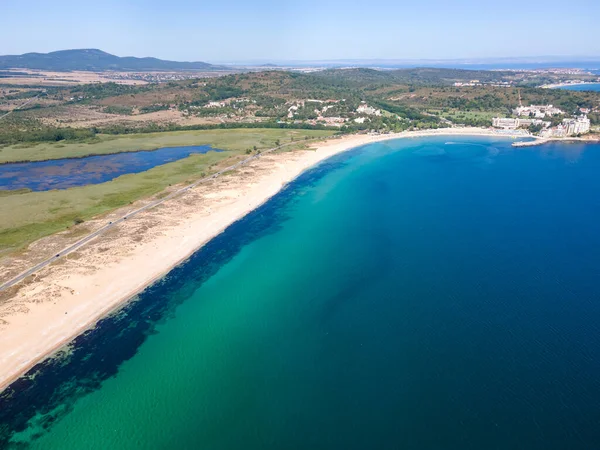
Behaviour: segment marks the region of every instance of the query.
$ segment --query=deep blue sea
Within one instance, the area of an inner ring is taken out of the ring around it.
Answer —
[[[303,174],[269,202],[236,223],[120,311],[77,339],[63,357],[40,365],[0,396],[0,447],[47,449],[353,449],[461,450],[514,449],[533,450],[600,449],[600,145],[558,144],[514,149],[508,139],[453,137],[390,141],[369,145],[336,157]]]
[[[109,181],[122,175],[146,171],[154,167],[188,157],[192,154],[219,151],[209,146],[185,146],[183,147],[167,147],[149,151],[125,152],[113,154],[91,156],[80,158],[72,158],[22,163],[9,163],[0,165],[0,190],[30,189],[34,191],[43,191],[55,189],[63,189],[91,184],[97,184]]]

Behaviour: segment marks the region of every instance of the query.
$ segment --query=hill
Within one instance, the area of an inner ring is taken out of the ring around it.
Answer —
[[[379,70],[367,68],[331,69],[320,72],[315,72],[314,76],[333,83],[347,82],[357,86],[376,83],[385,84],[401,83],[406,84],[415,84],[450,85],[456,82],[464,82],[472,80],[478,80],[482,82],[498,82],[515,80],[523,77],[523,73],[508,71],[491,71],[423,67],[416,68],[389,70]]]
[[[97,49],[76,49],[72,50],[65,50],[48,53],[29,53],[21,55],[12,55],[0,56],[0,69],[19,68],[59,71],[79,70],[84,71],[167,71],[190,70],[212,70],[220,68],[204,62],[180,62],[164,60],[150,57],[141,58],[135,57],[119,57]]]

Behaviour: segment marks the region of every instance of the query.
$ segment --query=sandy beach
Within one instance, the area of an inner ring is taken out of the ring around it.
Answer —
[[[563,83],[549,84],[541,86],[541,88],[546,89],[555,89],[564,87],[573,86],[587,85],[589,84],[594,85],[599,84],[598,81],[587,81],[589,82],[568,83]]]
[[[0,304],[0,391],[32,367],[124,303],[145,287],[161,277],[229,225],[266,201],[306,169],[332,156],[361,145],[384,140],[437,135],[483,135],[509,137],[510,134],[475,128],[460,128],[382,135],[351,135],[315,144],[314,149],[270,154],[254,160],[233,173],[222,176],[192,189],[122,223],[75,252],[42,269],[31,277],[3,293]],[[3,281],[7,281],[6,277],[35,264],[22,258],[3,267]],[[128,210],[119,210],[85,225],[99,228],[108,221],[126,214]],[[43,247],[43,242],[31,244],[29,253]]]

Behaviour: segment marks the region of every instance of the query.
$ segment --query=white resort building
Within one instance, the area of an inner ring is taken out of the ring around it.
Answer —
[[[381,110],[376,109],[367,105],[367,104],[363,102],[356,110],[357,113],[362,114],[380,116],[381,114]]]
[[[529,127],[531,125],[541,125],[546,128],[550,125],[550,122],[546,122],[538,119],[532,119],[510,118],[501,118],[497,117],[492,119],[492,123],[493,127],[498,128],[507,129],[513,129]]]
[[[557,108],[552,105],[531,105],[527,107],[525,106],[520,106],[513,110],[513,113],[518,116],[522,116],[533,117],[541,119],[547,116],[552,116],[561,114],[565,113],[561,109]]]
[[[514,129],[518,128],[520,119],[506,118],[501,118],[497,117],[492,119],[492,121],[493,127],[497,128],[508,129]]]
[[[590,131],[590,119],[585,115],[574,118],[564,119],[563,122],[555,127],[543,130],[540,132],[540,136],[545,137],[563,137],[577,135],[587,133]]]
[[[586,133],[590,131],[590,121],[585,114],[576,118],[570,119],[563,119],[563,126],[565,127],[567,135],[573,135],[582,134]]]

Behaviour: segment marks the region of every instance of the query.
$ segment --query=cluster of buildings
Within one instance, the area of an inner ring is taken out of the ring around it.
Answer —
[[[338,117],[324,117],[318,122],[320,122],[327,126],[332,126],[341,127],[347,120],[346,118]]]
[[[324,113],[329,109],[334,107],[336,103],[345,102],[345,99],[338,100],[332,99],[325,100],[311,99],[307,99],[305,100],[288,102],[285,104],[292,104],[288,109],[288,118],[293,118],[295,114],[300,108],[307,107],[307,104],[317,104],[314,109],[314,113],[320,116]],[[319,106],[321,106],[321,110],[319,110]]]
[[[363,124],[371,119],[365,116],[381,116],[382,114],[381,110],[370,106],[365,102],[363,100],[360,105],[356,108],[356,113],[362,116],[354,118],[354,122],[358,124]]]
[[[336,104],[345,102],[345,99],[337,100],[318,100],[308,99],[306,100],[296,101],[288,103],[287,114],[287,119],[297,119],[298,113],[301,108],[305,108],[312,103],[316,104],[314,111],[317,117],[315,118],[302,121],[294,121],[294,123],[320,124],[328,126],[340,127],[350,121],[359,124],[363,124],[371,120],[368,116],[373,116],[377,117],[382,116],[382,110],[369,105],[363,100],[354,111],[341,112],[341,116],[326,115],[327,111],[335,107]],[[346,117],[355,113],[355,117]]]
[[[454,85],[456,87],[478,86],[482,85],[481,84],[479,80],[471,80],[467,82],[455,82]]]
[[[507,130],[514,130],[520,128],[526,128],[533,125],[540,127],[539,135],[543,137],[560,137],[573,136],[590,132],[590,121],[585,113],[586,110],[581,110],[582,114],[576,117],[563,119],[561,123],[553,127],[551,122],[542,120],[544,118],[564,114],[562,110],[551,105],[531,105],[527,107],[521,105],[512,111],[518,118],[505,118],[497,117],[492,119],[492,125],[496,128]]]
[[[203,107],[206,108],[221,108],[226,106],[225,102],[210,101]]]
[[[537,105],[523,106],[521,105],[513,110],[513,114],[517,116],[524,117],[534,117],[540,119],[542,119],[548,116],[549,117],[556,115],[564,114],[564,111],[551,105]]]
[[[135,81],[149,83],[161,83],[173,81],[180,81],[184,80],[218,76],[223,75],[226,71],[193,71],[187,72],[177,71],[171,72],[156,71],[152,72],[103,72],[103,78],[119,83],[132,84],[131,81]]]
[[[381,116],[381,110],[377,109],[374,108],[370,106],[365,102],[361,102],[361,103],[355,111],[359,114],[370,115]]]
[[[482,82],[479,80],[471,80],[467,82],[455,82],[453,87],[463,87],[482,86],[487,85],[485,86],[502,87],[511,87],[513,83],[509,81],[500,81],[486,82]]]
[[[309,99],[292,102],[288,108],[287,119],[294,119],[301,108],[305,108],[312,104],[316,104],[313,111],[317,117],[313,119],[303,120],[294,120],[294,123],[304,123],[312,125],[322,125],[340,127],[349,119],[338,116],[323,116],[327,111],[335,107],[336,104],[347,101],[344,99],[339,100],[331,99],[326,100]],[[278,123],[286,123],[281,121]]]
[[[239,98],[232,98],[226,99],[222,101],[210,101],[201,108],[218,108],[231,107],[235,109],[245,106],[241,104],[253,103],[256,104],[256,100],[251,100],[245,97]]]
[[[540,131],[540,136],[545,137],[561,137],[572,136],[587,133],[590,131],[590,121],[586,114],[578,117],[565,119],[560,124],[555,127],[547,128]]]

